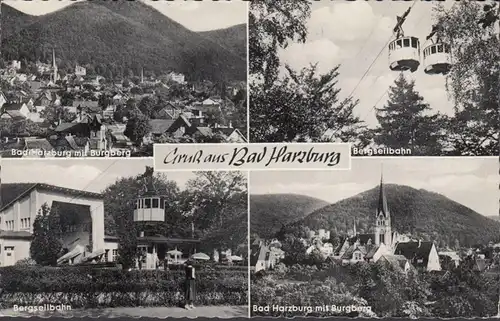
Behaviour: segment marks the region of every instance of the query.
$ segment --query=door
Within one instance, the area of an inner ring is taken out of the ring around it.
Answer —
[[[5,246],[4,249],[4,257],[5,259],[4,266],[10,266],[15,265],[16,262],[14,248],[13,246]]]

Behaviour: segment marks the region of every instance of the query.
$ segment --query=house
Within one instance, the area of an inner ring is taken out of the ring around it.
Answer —
[[[257,244],[252,245],[252,250],[250,258],[250,267],[256,272],[272,268],[272,263],[270,259],[271,252],[268,247],[264,245],[265,244],[261,241]]]
[[[111,149],[120,149],[127,148],[132,145],[132,143],[130,139],[126,136],[124,134],[125,128],[126,130],[126,125],[122,124],[115,124],[111,125],[106,125],[107,129],[110,134],[111,140],[110,145]]]
[[[416,242],[398,243],[393,254],[397,255],[402,255],[407,258],[412,265],[419,271],[440,271],[441,267],[437,250],[433,242],[426,242],[420,241]]]
[[[382,255],[378,261],[379,263],[389,267],[396,271],[406,272],[411,271],[412,267],[407,258],[401,255]]]
[[[246,143],[247,141],[246,137],[241,133],[241,131],[236,128],[232,128],[231,124],[227,127],[221,127],[217,126],[211,130],[215,133],[216,133],[222,134],[226,138],[226,142],[229,143]]]
[[[449,250],[447,251],[441,251],[437,254],[441,257],[448,257],[453,263],[455,267],[458,267],[461,261],[461,259],[457,252]]]
[[[176,120],[164,119],[158,119],[150,120],[149,123],[151,127],[150,139],[160,138],[163,135],[168,135],[176,137],[182,136],[191,132],[192,125],[185,117],[181,115]]]
[[[77,76],[86,76],[86,68],[78,65],[76,65],[75,68],[75,73],[73,73]]]
[[[42,85],[43,84],[39,81],[33,80],[28,80],[27,83],[30,88],[31,91],[35,93],[39,91],[41,89]]]
[[[4,93],[0,91],[0,110],[2,110],[2,106],[7,102],[7,100],[4,94],[2,94]]]
[[[53,145],[55,150],[59,152],[63,152],[68,157],[80,157],[87,156],[90,150],[89,139],[85,137],[80,137],[68,135],[66,136],[57,136],[51,140],[51,144]]]
[[[168,74],[168,78],[172,81],[180,84],[184,84],[185,82],[185,77],[184,75],[180,73],[171,72]]]
[[[102,110],[99,105],[98,101],[82,100],[74,100],[72,104],[72,106],[77,108],[82,111],[84,111],[90,113],[100,113]]]
[[[28,156],[27,154],[26,158],[42,158],[46,157],[46,152],[51,152],[55,150],[48,140],[44,138],[40,138],[26,137],[24,140],[24,146],[23,150],[28,151],[29,151]]]
[[[70,189],[48,184],[36,183],[16,183],[12,184],[1,184],[0,189],[1,196],[0,211],[0,261],[0,266],[12,266],[18,261],[30,257],[30,246],[33,234],[33,224],[43,204],[47,204],[51,208],[59,208],[61,215],[71,215],[72,219],[67,221],[72,223],[63,232],[61,239],[63,246],[71,255],[68,260],[80,259],[95,252],[104,249],[104,207],[102,195],[81,190]]]
[[[2,112],[0,118],[5,119],[11,119],[16,120],[25,119],[29,116],[30,111],[28,107],[25,103],[6,103],[2,108]]]
[[[34,106],[41,106],[46,107],[59,100],[57,96],[56,98],[54,94],[49,91],[44,91],[35,99],[34,104]]]
[[[157,111],[156,116],[157,114],[157,119],[175,119],[180,116],[182,112],[181,108],[177,106],[170,102],[164,106],[164,107]],[[189,117],[185,117],[188,118],[189,120]]]

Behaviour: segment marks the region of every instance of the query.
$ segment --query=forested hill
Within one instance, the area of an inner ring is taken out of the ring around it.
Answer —
[[[389,209],[391,214],[393,228],[400,233],[411,233],[416,237],[420,237],[426,240],[434,240],[437,246],[443,247],[447,245],[454,246],[458,240],[460,246],[471,246],[478,243],[484,244],[498,237],[500,223],[478,213],[442,195],[421,189],[417,189],[407,186],[389,184],[385,186]],[[369,190],[317,210],[295,224],[295,226],[306,226],[313,229],[325,228],[339,234],[344,234],[353,227],[354,220],[356,220],[358,232],[369,232],[374,224],[379,192],[378,186]]]
[[[138,75],[142,67],[146,71],[163,72],[174,71],[183,73],[191,79],[198,80],[246,80],[246,60],[209,39],[184,27],[148,5],[138,1],[87,1],[75,3],[58,11],[36,17],[28,16],[5,5],[2,6],[3,19],[12,24],[2,38],[3,58],[33,61],[40,60],[47,61],[55,47],[57,57],[63,61],[62,67],[73,67],[77,63],[84,65],[90,64],[108,77],[121,73],[127,75],[131,73]]]
[[[209,39],[218,44],[222,47],[233,52],[242,58],[246,59],[247,53],[247,24],[240,24],[227,28],[221,29],[202,32],[198,33],[201,35],[208,39]]]
[[[267,194],[263,195],[250,195],[250,209],[251,235],[257,235],[261,238],[267,239],[271,238],[285,225],[296,221],[302,219],[314,211],[327,205],[328,203],[319,199],[307,196],[295,194]]]

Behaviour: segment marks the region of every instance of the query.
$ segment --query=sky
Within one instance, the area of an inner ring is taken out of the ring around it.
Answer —
[[[340,171],[271,171],[251,172],[249,184],[251,194],[263,194],[288,193],[305,195],[318,198],[333,203],[352,196],[370,189],[379,184],[382,167],[385,184],[405,185],[419,189],[423,189],[441,194],[483,215],[490,216],[499,215],[498,162],[497,157],[481,158],[472,157],[448,158],[437,158],[431,157],[415,158],[374,158],[352,158],[352,170]]]
[[[153,158],[130,158],[126,159],[118,158],[112,159],[53,159],[41,160],[17,159],[13,160],[3,159],[2,162],[1,183],[43,183],[50,184],[62,187],[88,191],[91,192],[100,192],[120,178],[134,176],[144,173],[146,166],[153,166]],[[188,180],[195,177],[194,173],[190,172],[161,172],[166,175],[167,179],[175,181],[181,189],[184,189]]]
[[[377,55],[392,36],[392,30],[396,23],[396,15],[400,16],[412,5],[413,1],[320,1],[312,3],[310,19],[308,23],[308,41],[304,44],[293,44],[280,53],[281,60],[298,70],[312,63],[318,63],[319,71],[324,73],[341,63],[338,87],[341,91],[340,96],[345,99],[354,89]],[[388,62],[388,50],[386,47],[368,73],[353,94],[354,98],[361,100],[354,112],[370,127],[375,127],[377,123],[373,107],[378,101],[377,108],[382,107],[387,100],[387,91],[399,74],[390,70]],[[405,75],[416,82],[416,88],[433,109],[433,113],[439,111],[449,115],[453,114],[453,106],[445,89],[445,79],[442,75],[430,76],[425,74],[421,63],[420,67],[415,73],[405,72]],[[417,36],[421,42],[421,49],[425,46],[423,42],[431,30],[433,13],[433,2],[417,1],[403,26],[405,36]],[[451,7],[456,1],[445,1],[445,8]]]
[[[170,18],[180,23],[192,31],[202,31],[220,29],[247,22],[247,2],[241,1],[194,1],[190,0],[186,1],[153,1],[149,0],[144,2],[155,8]],[[77,1],[63,0],[58,1],[52,0],[48,1],[36,0],[29,1],[11,0],[4,0],[4,2],[21,11],[33,15],[43,15],[61,9]]]

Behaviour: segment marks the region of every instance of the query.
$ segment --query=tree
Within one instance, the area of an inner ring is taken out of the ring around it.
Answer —
[[[151,126],[149,122],[149,118],[141,113],[134,113],[128,121],[125,129],[124,134],[126,136],[137,145],[141,145],[144,137],[151,132]]]
[[[227,249],[236,250],[240,244],[247,242],[247,185],[246,179],[242,172],[197,172],[197,177],[189,181],[187,185],[187,189],[190,193],[190,197],[186,198],[183,207],[187,216],[192,218],[193,223],[201,231],[201,235],[206,247],[211,247],[220,251]],[[231,231],[227,230],[228,225],[235,229]]]
[[[388,101],[384,107],[376,109],[379,126],[376,130],[375,142],[384,146],[394,148],[410,148],[412,151],[412,155],[441,155],[442,151],[442,133],[440,132],[443,125],[442,117],[438,114],[430,116],[424,114],[430,109],[429,105],[424,102],[424,98],[414,89],[415,83],[412,81],[408,82],[402,73],[390,89]]]
[[[69,111],[62,106],[50,105],[44,109],[40,112],[40,116],[46,123],[52,125],[56,125],[60,123],[58,122],[71,122],[77,117],[73,114],[68,112]]]
[[[312,65],[297,73],[287,66],[288,74],[282,80],[276,81],[274,86],[268,90],[261,90],[254,88],[250,103],[251,107],[251,122],[250,132],[251,140],[259,142],[269,141],[273,142],[314,141],[323,141],[325,132],[330,129],[332,133],[326,140],[331,141],[350,141],[354,143],[365,129],[359,118],[353,115],[353,110],[358,103],[350,98],[340,101],[338,96],[340,91],[335,88],[339,65],[325,74],[318,75],[316,65]]]
[[[154,116],[155,112],[156,102],[154,98],[147,96],[142,99],[141,100],[138,105],[139,110],[145,115],[151,118]]]
[[[440,36],[442,41],[450,45],[453,57],[453,66],[447,78],[447,90],[454,99],[455,107],[455,114],[450,123],[450,141],[454,149],[453,155],[489,156],[498,154],[498,144],[500,127],[499,123],[500,79],[500,50],[500,37],[493,24],[485,28],[479,23],[483,16],[483,2],[465,1],[457,4],[448,11],[441,7],[437,7],[437,21],[441,26]]]
[[[35,260],[37,264],[55,266],[62,250],[62,244],[60,240],[61,234],[59,218],[57,211],[52,211],[48,204],[44,203],[39,211],[39,214],[36,218],[33,225],[33,238],[30,247],[30,256]]]
[[[300,0],[292,2],[279,2],[271,0],[257,0],[251,2],[249,13],[249,50],[251,58],[249,62],[250,74],[250,78],[260,78],[263,82],[265,88],[273,84],[278,75],[278,71],[280,64],[278,53],[279,48],[285,49],[288,45],[290,41],[305,42],[307,34],[307,30],[306,23],[311,11],[310,4],[307,0]]]
[[[330,131],[327,141],[341,141],[367,145],[358,138],[367,133],[359,119],[352,114],[357,102],[349,98],[339,102],[339,91],[335,87],[338,74],[338,66],[324,74],[318,74],[316,64],[297,72],[287,66],[288,74],[280,78],[279,68],[281,65],[278,50],[286,48],[291,41],[302,43],[306,41],[307,33],[306,23],[310,13],[310,1],[281,2],[262,0],[251,2],[249,18],[250,30],[249,39],[250,61],[250,141],[258,142],[325,141],[325,132]]]

